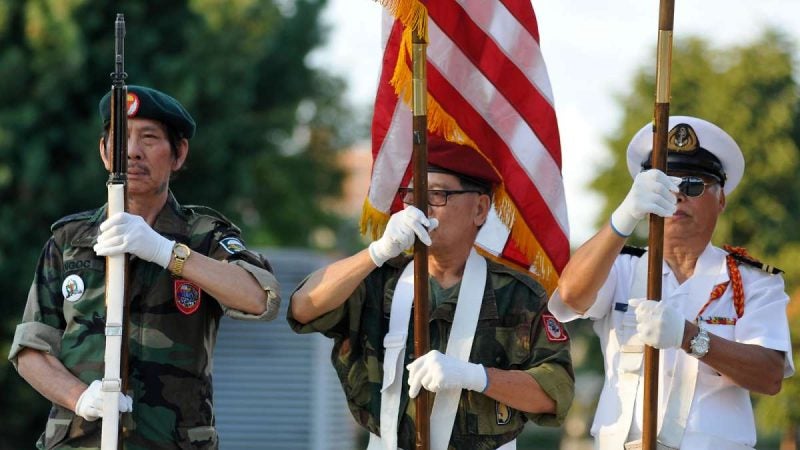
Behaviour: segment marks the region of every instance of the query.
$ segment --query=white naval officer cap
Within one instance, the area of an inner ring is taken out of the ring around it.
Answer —
[[[726,195],[733,191],[742,179],[744,168],[744,160],[742,152],[732,137],[719,127],[705,120],[688,116],[671,116],[669,119],[667,145],[667,173],[677,172],[698,173],[714,177],[720,182]],[[631,140],[627,150],[627,165],[632,178],[641,171],[651,168],[651,153],[653,137],[653,123],[651,122],[638,131]]]

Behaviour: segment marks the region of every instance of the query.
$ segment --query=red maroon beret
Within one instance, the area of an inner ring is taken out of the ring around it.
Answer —
[[[488,184],[492,186],[500,184],[501,180],[496,173],[494,169],[485,158],[472,147],[448,141],[439,136],[428,134],[428,171],[448,173],[473,180],[481,184]]]

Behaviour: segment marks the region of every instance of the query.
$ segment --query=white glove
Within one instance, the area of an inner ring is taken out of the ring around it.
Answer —
[[[623,201],[611,216],[611,226],[619,234],[626,237],[631,234],[640,220],[650,213],[665,217],[671,217],[676,211],[677,197],[673,194],[678,192],[681,179],[677,177],[671,177],[656,169],[651,169],[637,174],[629,192]]]
[[[392,215],[389,220],[383,235],[379,240],[372,242],[369,246],[369,253],[374,263],[379,267],[389,259],[399,255],[413,245],[415,234],[426,245],[430,246],[431,240],[428,233],[438,227],[438,219],[428,219],[424,213],[415,207],[409,205],[404,209]]]
[[[103,399],[102,382],[99,380],[95,380],[89,386],[80,396],[76,404],[75,413],[88,421],[94,421],[103,416]],[[128,412],[132,411],[132,398],[119,392],[119,406],[118,408],[120,412]]]
[[[144,260],[153,262],[165,268],[168,267],[175,242],[163,237],[155,231],[139,216],[123,212],[114,215],[103,222],[99,228],[101,233],[98,237],[97,243],[93,248],[98,256],[113,256],[126,253],[131,253]]]
[[[679,348],[682,344],[685,324],[686,320],[677,309],[663,302],[639,298],[629,299],[629,306],[634,307],[637,323],[637,333],[642,341],[649,346],[659,349]]]
[[[439,392],[440,390],[461,388],[479,392],[483,392],[486,388],[488,383],[488,376],[483,365],[462,361],[443,354],[436,350],[432,350],[408,365],[409,375],[408,381],[409,385],[409,397],[415,398],[422,387],[431,392]]]

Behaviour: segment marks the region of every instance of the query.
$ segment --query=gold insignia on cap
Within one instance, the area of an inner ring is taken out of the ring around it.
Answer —
[[[699,147],[699,143],[696,135],[692,127],[687,124],[682,123],[677,125],[669,132],[667,140],[667,146],[669,151],[680,152],[691,152],[697,150]]]

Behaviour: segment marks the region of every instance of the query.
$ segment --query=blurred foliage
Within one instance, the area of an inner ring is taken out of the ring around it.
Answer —
[[[800,292],[800,196],[796,195],[800,188],[800,112],[797,82],[795,78],[797,48],[787,37],[775,30],[769,30],[755,41],[746,45],[723,49],[715,48],[697,37],[677,41],[673,47],[670,114],[702,117],[722,127],[736,140],[744,153],[745,173],[742,182],[727,199],[726,209],[719,219],[713,240],[716,245],[730,244],[745,247],[756,258],[783,269],[788,292]],[[630,92],[618,97],[623,113],[621,126],[606,140],[611,152],[611,163],[600,171],[591,186],[605,197],[605,206],[598,219],[598,226],[602,225],[628,192],[631,183],[626,164],[626,151],[629,140],[646,123],[652,120],[654,106],[655,72],[649,63],[634,76]],[[755,396],[760,435],[780,431],[795,439],[800,418],[800,381],[796,376],[784,381],[782,392],[774,397]],[[795,362],[800,360],[800,309],[797,304],[800,295],[795,295],[790,307],[790,325],[794,339]],[[640,224],[631,244],[646,246],[647,224]]]
[[[337,151],[349,145],[359,129],[340,100],[345,82],[307,64],[308,54],[322,43],[325,31],[318,18],[326,0],[193,0],[117,2],[98,0],[0,0],[0,250],[0,278],[5,300],[0,303],[0,354],[7,355],[16,324],[21,316],[39,252],[49,234],[50,224],[64,215],[101,206],[106,200],[106,178],[97,149],[101,126],[96,104],[110,87],[109,73],[113,70],[114,22],[117,12],[125,14],[127,28],[125,62],[129,84],[149,85],[171,94],[185,105],[198,123],[198,132],[190,142],[188,165],[171,186],[181,204],[205,204],[221,211],[244,229],[249,246],[312,246],[309,237],[320,228],[341,232],[341,219],[318,206],[339,194],[343,174],[336,163]],[[0,363],[0,411],[8,412],[0,439],[0,448],[30,448],[44,428],[48,403],[25,384],[3,356]]]

